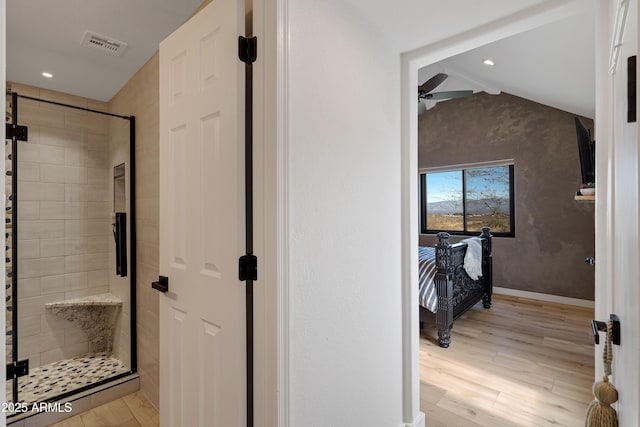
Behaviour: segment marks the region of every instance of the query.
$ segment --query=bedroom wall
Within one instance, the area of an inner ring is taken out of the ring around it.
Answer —
[[[574,195],[581,182],[574,119],[576,115],[508,94],[492,95],[478,93],[472,97],[440,103],[419,118],[419,167],[424,168],[513,158],[515,162],[515,206],[516,238],[495,238],[493,247],[494,261],[494,286],[588,300],[594,300],[594,268],[584,264],[584,258],[594,255],[594,203],[574,201]],[[435,236],[421,235],[420,242],[424,245],[435,245]],[[584,124],[593,131],[593,120],[581,117]]]

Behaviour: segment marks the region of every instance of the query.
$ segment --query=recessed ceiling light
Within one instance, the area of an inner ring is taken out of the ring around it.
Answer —
[[[484,64],[488,66],[493,66],[495,65],[494,61],[493,61],[490,59],[486,59],[483,61],[483,65]]]
[[[51,73],[47,72],[42,72],[41,75],[46,78],[51,78],[54,76]]]

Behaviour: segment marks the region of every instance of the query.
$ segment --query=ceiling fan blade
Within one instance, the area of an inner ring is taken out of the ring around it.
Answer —
[[[418,115],[420,115],[426,112],[427,110],[425,102],[421,101],[419,101],[418,104]]]
[[[459,91],[446,91],[442,92],[430,93],[425,94],[422,98],[426,99],[437,100],[450,99],[467,97],[473,95],[473,90],[461,90]]]
[[[448,78],[448,75],[444,73],[439,73],[434,76],[425,82],[425,83],[418,87],[419,92],[423,92],[427,93],[433,90]]]

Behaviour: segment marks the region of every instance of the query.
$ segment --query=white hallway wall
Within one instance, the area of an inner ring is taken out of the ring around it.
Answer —
[[[339,1],[296,0],[290,2],[290,68],[289,83],[290,105],[289,176],[290,271],[291,365],[290,378],[291,426],[402,426],[402,408],[400,216],[400,58],[385,43],[385,38],[368,28]]]

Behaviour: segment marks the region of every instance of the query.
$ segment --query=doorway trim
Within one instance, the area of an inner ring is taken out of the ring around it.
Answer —
[[[401,54],[401,213],[402,283],[409,283],[409,286],[402,286],[402,321],[403,329],[402,340],[403,362],[403,418],[407,427],[425,426],[424,414],[420,410],[419,326],[418,319],[418,307],[415,303],[418,299],[418,242],[416,238],[419,234],[418,205],[418,109],[415,97],[415,91],[418,86],[418,70],[424,67],[469,50],[569,17],[582,11],[588,2],[577,0],[568,0],[556,1],[547,1],[430,45]]]

